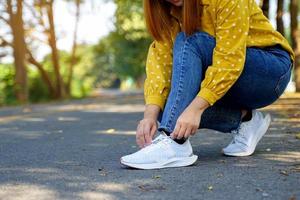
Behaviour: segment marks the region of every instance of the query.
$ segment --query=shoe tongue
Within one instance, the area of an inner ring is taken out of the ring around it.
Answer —
[[[157,143],[167,137],[168,137],[165,133],[161,132],[163,133],[159,134],[160,135],[156,137],[152,142],[153,143],[155,143],[153,144]]]
[[[169,136],[165,133],[166,132],[162,130],[161,133],[161,135],[168,137]]]
[[[162,133],[159,137],[158,142],[161,141],[169,141],[171,139],[170,136],[166,135],[168,134]]]

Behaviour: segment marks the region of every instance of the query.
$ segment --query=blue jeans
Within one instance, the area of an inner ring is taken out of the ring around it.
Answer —
[[[203,112],[199,128],[206,128],[224,132],[229,132],[239,127],[241,122],[242,109],[251,110],[264,107],[276,101],[284,91],[291,77],[291,73],[293,65],[289,53],[283,49],[278,45],[263,48],[255,47],[247,47],[246,52],[246,58],[244,68],[239,78],[223,97]],[[174,130],[177,119],[184,110],[192,101],[198,93],[207,68],[212,64],[213,50],[216,44],[215,38],[207,33],[199,31],[187,37],[183,31],[177,34],[173,49],[173,66],[170,92],[165,105],[164,110],[159,112],[158,120],[160,123],[158,131],[164,130],[170,133]]]

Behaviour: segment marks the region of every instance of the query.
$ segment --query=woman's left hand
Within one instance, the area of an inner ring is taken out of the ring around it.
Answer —
[[[176,125],[173,132],[171,133],[171,137],[174,139],[188,138],[190,135],[194,135],[197,131],[199,127],[201,118],[201,116],[204,111],[209,105],[205,100],[199,97],[196,97],[193,101],[182,113],[177,120]]]

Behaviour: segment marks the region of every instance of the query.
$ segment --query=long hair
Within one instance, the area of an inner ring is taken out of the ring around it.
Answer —
[[[144,11],[146,26],[151,36],[156,40],[161,41],[166,39],[170,37],[172,32],[171,28],[174,22],[172,15],[170,15],[170,11],[172,4],[165,0],[144,0]],[[182,16],[182,28],[184,32],[188,35],[190,35],[196,31],[197,31],[201,23],[202,8],[199,4],[202,0],[184,0],[183,6],[181,10]]]

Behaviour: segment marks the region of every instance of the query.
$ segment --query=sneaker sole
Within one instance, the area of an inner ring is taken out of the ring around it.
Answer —
[[[270,114],[267,114],[264,119],[267,121],[262,125],[258,131],[259,135],[260,134],[257,138],[254,144],[250,145],[252,146],[252,149],[246,152],[224,152],[224,150],[222,150],[222,152],[224,155],[231,156],[241,156],[239,157],[245,156],[249,156],[253,154],[258,143],[265,134],[267,131],[271,121],[271,117]]]
[[[133,168],[140,169],[157,169],[175,167],[183,167],[188,166],[193,164],[197,161],[198,157],[197,155],[192,155],[192,156],[181,159],[175,158],[170,159],[163,163],[147,164],[142,164],[130,163],[126,162],[121,159],[120,162],[122,164]]]

